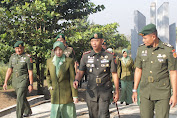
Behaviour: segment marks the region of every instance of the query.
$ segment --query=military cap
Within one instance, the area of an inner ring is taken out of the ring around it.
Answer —
[[[103,37],[102,33],[94,33],[94,35],[93,33],[90,39],[90,40],[93,39],[102,39]]]
[[[22,41],[18,41],[14,44],[14,48],[19,47],[23,47],[24,46],[24,42]]]
[[[153,24],[149,24],[145,26],[142,30],[142,31],[139,32],[139,35],[144,36],[145,36],[154,32],[157,31],[156,26]]]
[[[61,48],[64,52],[65,47],[63,43],[59,41],[56,41],[53,45],[53,50],[57,47]]]
[[[65,41],[65,37],[64,34],[58,34],[56,38],[56,40],[59,38],[63,38]]]
[[[107,43],[105,39],[102,45],[107,45]]]

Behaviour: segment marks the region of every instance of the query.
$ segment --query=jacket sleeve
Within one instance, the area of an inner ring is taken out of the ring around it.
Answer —
[[[46,73],[46,78],[48,86],[49,87],[53,86],[52,85],[52,82],[50,73],[49,68],[49,60],[47,60],[47,64]]]
[[[73,83],[75,76],[74,65],[74,61],[72,58],[72,60],[69,67],[70,77],[70,84],[72,92],[72,97],[78,97],[78,90],[73,87]]]

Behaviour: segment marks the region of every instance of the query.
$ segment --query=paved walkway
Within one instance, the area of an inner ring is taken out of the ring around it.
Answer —
[[[119,108],[119,113],[120,111],[121,118],[140,118],[139,113],[139,107],[137,105],[133,104],[127,106],[123,104],[123,105],[118,104]],[[32,108],[33,113],[31,117],[30,115],[30,118],[50,118],[50,114],[51,104],[49,103],[46,103],[33,107]],[[76,104],[76,106],[77,118],[89,118],[88,114],[88,110],[87,106],[85,102],[80,102]],[[110,106],[111,118],[118,118],[117,113],[116,106],[111,104]],[[176,107],[171,109],[170,112],[170,118],[177,118],[177,105]],[[9,114],[2,117],[3,118],[15,118],[15,112],[13,112]]]

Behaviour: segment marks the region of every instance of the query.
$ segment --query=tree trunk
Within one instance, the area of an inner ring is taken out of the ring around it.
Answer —
[[[38,95],[42,95],[43,93],[43,84],[41,82],[41,78],[40,74],[41,76],[40,64],[40,60],[38,59],[41,59],[37,57],[36,59],[36,63],[37,75],[37,93]]]

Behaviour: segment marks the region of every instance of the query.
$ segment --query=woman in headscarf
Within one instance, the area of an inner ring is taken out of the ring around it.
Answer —
[[[117,71],[119,77],[120,75],[121,87],[121,92],[120,101],[122,105],[124,101],[125,102],[127,106],[128,105],[132,103],[132,97],[131,99],[132,94],[133,82],[134,76],[133,71],[134,73],[134,64],[132,58],[128,56],[128,51],[127,49],[123,49],[122,52],[123,56],[120,60],[120,63],[117,68],[118,68]]]
[[[77,90],[73,88],[73,82],[75,77],[74,66],[74,60],[71,58],[67,58],[63,53],[63,52],[65,48],[63,43],[59,41],[58,41],[53,44],[53,48],[55,56],[47,60],[47,68],[46,75],[47,81],[51,96],[51,111],[50,118],[76,118],[76,113],[75,104],[73,104],[78,102],[78,94]]]

